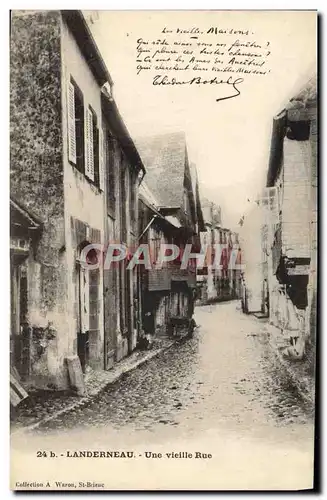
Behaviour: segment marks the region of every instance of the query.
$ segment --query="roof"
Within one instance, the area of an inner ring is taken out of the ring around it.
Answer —
[[[160,206],[176,206],[181,207],[183,203],[183,196],[186,158],[186,140],[184,132],[176,132],[155,136],[135,139],[136,146],[142,159],[146,169],[146,183],[158,201]]]
[[[209,223],[210,225],[221,226],[221,207],[208,199],[205,197],[201,197],[201,204],[204,220],[205,223]]]
[[[315,73],[295,96],[291,98],[284,109],[279,114],[274,117],[273,122],[271,140],[270,153],[267,177],[266,185],[269,187],[273,186],[280,170],[281,166],[283,151],[283,142],[286,132],[287,123],[288,124],[293,121],[298,121],[303,127],[303,123],[310,120],[308,109],[311,105],[316,105],[317,95],[317,76]]]
[[[294,104],[296,102],[300,102],[306,105],[310,103],[310,101],[316,101],[317,97],[317,74],[313,75],[310,79],[295,96],[290,99],[290,105]],[[290,106],[287,106],[288,110]]]
[[[195,203],[196,215],[197,220],[199,228],[199,231],[204,231],[205,229],[205,223],[204,216],[202,208],[200,192],[198,176],[196,165],[192,162],[190,165],[190,172],[192,181],[192,185]]]
[[[119,111],[116,103],[112,97],[108,95],[105,89],[101,89],[101,99],[102,111],[113,133],[123,148],[132,164],[136,169],[145,171],[143,163],[132,139],[121,115]]]
[[[107,68],[95,41],[88,26],[83,14],[80,10],[61,10],[61,13],[76,41],[91,70],[99,85],[101,86],[108,82],[112,85],[114,84]]]
[[[29,231],[37,232],[42,229],[42,222],[28,211],[24,206],[11,198],[10,201],[10,217],[11,231],[16,227],[24,228],[24,230]]]
[[[179,221],[176,217],[170,216],[165,216],[158,211],[157,202],[153,196],[151,192],[143,181],[140,187],[139,192],[139,199],[153,212],[153,217],[149,224],[146,227],[139,237],[139,241],[143,236],[147,230],[155,221],[159,224],[169,228],[173,227],[178,229],[182,227]]]
[[[142,199],[146,200],[149,204],[157,208],[155,209],[158,209],[159,205],[158,200],[156,199],[145,181],[143,180],[139,188],[139,197],[142,197]]]
[[[139,188],[139,198],[155,213],[159,215],[161,219],[164,219],[172,225],[178,228],[182,227],[180,222],[176,216],[170,215],[165,215],[160,213],[160,208],[157,200],[147,185],[143,180]]]
[[[267,187],[273,186],[281,168],[283,152],[283,142],[285,134],[287,116],[284,109],[280,114],[276,116],[273,120],[269,160],[267,177],[267,181],[266,183]]]

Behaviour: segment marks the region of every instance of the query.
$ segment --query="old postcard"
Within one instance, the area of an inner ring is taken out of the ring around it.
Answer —
[[[11,12],[10,59],[10,228],[11,312],[10,337],[11,489],[32,491],[73,490],[210,490],[299,490],[315,488],[314,463],[317,281],[317,11],[147,11],[17,10]]]

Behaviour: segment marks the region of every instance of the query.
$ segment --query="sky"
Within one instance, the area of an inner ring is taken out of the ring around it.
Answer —
[[[187,146],[190,160],[196,164],[201,185],[201,192],[222,207],[223,224],[234,229],[241,216],[248,210],[249,204],[264,185],[268,165],[272,118],[283,108],[288,100],[298,92],[315,71],[316,57],[316,13],[301,11],[113,11],[84,11],[88,20],[92,14],[90,27],[114,82],[114,97],[132,138],[172,131],[184,131],[187,139]],[[242,85],[242,92],[237,98],[216,102],[217,88],[156,87],[152,85],[152,79],[144,72],[137,76],[136,67],[136,41],[140,38],[159,38],[163,26],[187,29],[194,27],[205,30],[209,25],[221,28],[249,29],[254,33],[253,38],[260,43],[269,42],[271,72],[264,77],[253,75],[246,77]]]

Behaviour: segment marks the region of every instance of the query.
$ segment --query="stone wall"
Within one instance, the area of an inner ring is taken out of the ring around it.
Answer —
[[[309,332],[310,340],[313,345],[316,345],[317,310],[317,253],[318,249],[317,232],[318,208],[317,204],[318,186],[317,151],[318,143],[317,116],[317,107],[313,105],[310,109],[311,126],[310,131],[311,159],[310,180],[310,200],[311,204],[310,217],[310,229],[311,251],[311,259],[309,283],[308,287],[309,311]]]
[[[31,383],[45,387],[62,387],[66,385],[66,377],[61,368],[63,361],[58,354],[65,334],[65,323],[61,317],[65,309],[66,295],[64,245],[64,211],[61,112],[61,70],[60,13],[56,11],[13,11],[11,22],[10,103],[10,180],[11,196],[23,205],[42,222],[42,235],[34,254],[29,257],[27,269],[28,291],[28,317],[32,357],[32,370]],[[49,336],[49,324],[51,332]]]
[[[283,192],[282,215],[282,241],[284,253],[291,257],[310,257],[310,225],[309,221],[310,215],[310,164],[311,156],[309,140],[305,141],[291,140],[285,137],[283,148],[284,153],[283,166]]]

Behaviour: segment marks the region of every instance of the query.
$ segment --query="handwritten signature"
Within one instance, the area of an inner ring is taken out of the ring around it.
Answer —
[[[170,78],[166,75],[156,75],[153,79],[152,84],[156,86],[175,85],[214,85],[226,85],[230,87],[234,92],[225,96],[217,98],[216,102],[224,100],[233,98],[239,96],[241,92],[237,87],[245,80],[242,78],[238,78],[234,79],[231,76],[226,80],[215,77],[211,79],[204,79],[201,77],[195,77],[189,80],[181,81],[174,77]]]

